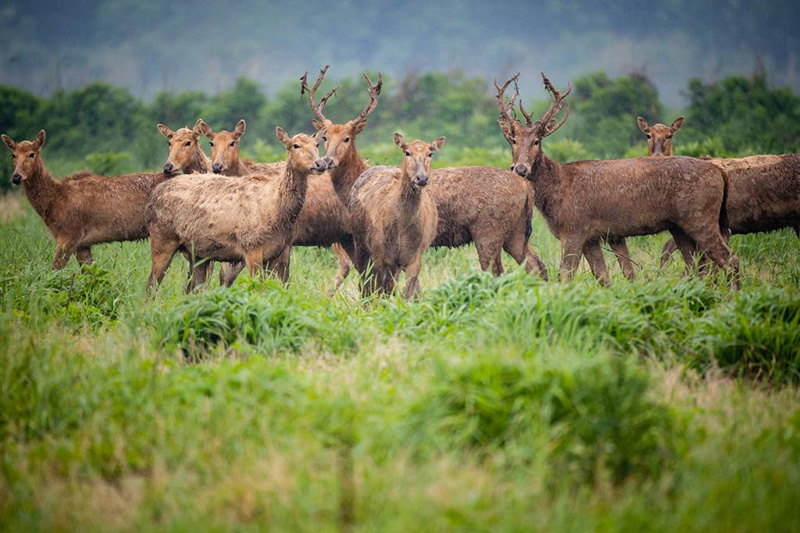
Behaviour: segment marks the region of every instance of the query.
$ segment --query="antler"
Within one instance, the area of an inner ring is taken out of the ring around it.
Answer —
[[[334,95],[339,86],[336,87],[327,93],[322,99],[318,105],[315,104],[314,99],[314,94],[321,84],[326,73],[330,65],[327,65],[321,69],[313,88],[309,88],[307,82],[307,70],[301,78],[301,95],[308,92],[308,98],[309,104],[313,112],[323,121],[328,120],[323,114],[322,112],[329,98]]]
[[[494,84],[497,90],[497,103],[501,115],[501,119],[507,122],[514,122],[516,119],[512,117],[514,102],[519,94],[517,82],[520,73],[518,73],[511,78],[501,87],[499,85],[495,77]],[[504,100],[504,94],[507,88],[513,82],[515,86],[515,91],[510,101],[506,103]]]
[[[373,112],[377,104],[377,97],[380,95],[382,87],[382,76],[379,72],[378,82],[374,85],[368,75],[364,72],[364,76],[369,85],[368,92],[370,96],[370,101],[365,108],[353,121],[354,122],[364,120],[369,114]]]
[[[564,99],[571,93],[572,87],[571,83],[568,83],[567,88],[564,93],[560,93],[552,84],[548,78],[542,73],[543,82],[547,91],[551,93],[555,101],[551,104],[549,108],[542,116],[537,123],[543,130],[545,136],[552,134],[564,124],[569,115],[570,111],[569,103],[567,103],[566,112],[560,121],[556,123],[555,117],[560,111],[564,104]]]

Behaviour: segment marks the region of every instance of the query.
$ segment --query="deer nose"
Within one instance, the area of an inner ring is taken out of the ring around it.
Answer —
[[[518,175],[522,177],[526,177],[527,176],[529,171],[527,166],[523,164],[516,164],[513,169]]]
[[[214,163],[212,166],[212,169],[213,173],[218,174],[222,172],[222,164],[218,163]]]
[[[172,173],[174,168],[173,164],[168,162],[169,163],[165,163],[163,167],[163,172],[166,174],[170,174]]]
[[[322,159],[316,159],[314,163],[314,170],[320,173],[325,172],[325,171],[328,167],[327,163]]]
[[[333,158],[329,156],[327,156],[322,159],[326,166],[326,169],[330,169],[334,167],[335,166],[335,162]]]
[[[420,174],[416,175],[414,180],[417,186],[423,187],[427,185],[429,179],[427,174]]]
[[[12,183],[16,185],[18,185],[20,184],[22,180],[22,176],[20,174],[16,173],[14,173],[12,177]]]

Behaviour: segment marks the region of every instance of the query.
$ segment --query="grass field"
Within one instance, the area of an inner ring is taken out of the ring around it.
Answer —
[[[626,282],[612,260],[613,288],[600,288],[585,268],[571,285],[533,279],[505,255],[506,274],[498,279],[479,273],[474,248],[428,251],[422,267],[422,298],[413,304],[394,298],[364,304],[358,300],[355,275],[333,301],[326,296],[337,267],[329,250],[295,249],[289,287],[241,276],[234,287],[185,296],[186,262],[177,256],[159,292],[148,302],[144,292],[150,257],[147,242],[96,246],[94,267],[82,274],[74,261],[63,272],[51,272],[54,243],[22,195],[14,194],[0,201],[0,530],[309,530],[407,531],[456,529],[474,531],[537,530],[798,531],[800,523],[800,240],[790,230],[731,239],[742,266],[742,290],[732,294],[721,280],[685,278],[677,260],[662,273],[656,264],[666,235],[631,240],[630,247],[640,268],[636,282]],[[536,214],[532,242],[555,278],[560,248]]]

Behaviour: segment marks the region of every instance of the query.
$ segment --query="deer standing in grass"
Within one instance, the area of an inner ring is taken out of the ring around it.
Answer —
[[[730,234],[745,234],[771,231],[791,227],[800,237],[800,154],[783,155],[764,155],[739,158],[711,158],[707,160],[728,174],[730,184],[727,201]],[[672,156],[672,135],[683,125],[684,117],[679,117],[670,127],[657,123],[651,127],[643,117],[637,117],[638,125],[647,137],[648,156]],[[672,238],[666,242],[662,250],[661,267],[666,266],[672,253],[678,248]]]
[[[520,264],[524,263],[527,271],[536,273],[547,280],[546,267],[533,250],[528,241],[530,235],[533,199],[526,181],[510,172],[493,167],[462,167],[433,170],[428,192],[436,204],[438,215],[437,233],[431,246],[454,248],[475,242],[481,268],[485,271],[491,268],[496,276],[503,272],[501,253],[504,249]],[[376,85],[366,76],[370,100],[365,109],[354,119],[344,124],[334,124],[322,114],[325,104],[337,89],[332,90],[316,105],[313,97],[327,70],[327,66],[322,69],[313,88],[309,89],[303,76],[303,88],[309,92],[309,103],[317,118],[313,122],[315,129],[326,128],[324,157],[336,194],[344,206],[349,206],[351,189],[356,180],[370,167],[359,155],[355,143],[356,136],[366,127],[368,115],[375,109],[382,85],[380,76]],[[353,259],[353,247],[345,247],[349,256]]]
[[[148,291],[160,283],[175,253],[180,250],[202,259],[227,262],[244,261],[253,277],[266,269],[275,272],[284,282],[288,282],[288,271],[279,267],[289,263],[283,257],[290,252],[297,219],[305,199],[308,175],[325,171],[325,165],[319,158],[317,137],[325,133],[312,136],[301,134],[289,137],[283,129],[276,127],[276,134],[288,151],[287,161],[283,175],[277,179],[273,176],[252,175],[234,179],[214,175],[188,176],[174,178],[156,189],[147,207],[147,215],[152,257],[152,267],[148,282]]]
[[[296,232],[293,242],[293,246],[311,246],[332,247],[339,265],[339,274],[334,282],[333,293],[337,290],[346,276],[351,264],[349,258],[342,245],[351,242],[347,210],[339,202],[334,192],[330,177],[326,174],[309,176],[306,199],[296,224]],[[277,163],[257,163],[241,160],[238,142],[246,130],[245,120],[240,120],[232,131],[221,130],[216,132],[204,122],[200,122],[200,131],[211,141],[211,165],[214,173],[229,176],[245,176],[251,174],[281,175],[285,169],[285,161]],[[221,273],[220,283],[232,284],[243,265],[239,265],[226,271],[224,282]],[[288,270],[289,264],[280,267]]]
[[[42,129],[34,140],[16,142],[5,134],[1,136],[3,143],[12,151],[13,169],[12,184],[23,186],[28,200],[56,240],[56,250],[52,268],[59,270],[66,266],[73,253],[80,265],[92,263],[91,246],[104,243],[145,239],[148,235],[145,208],[154,189],[169,178],[167,174],[141,173],[112,177],[97,176],[84,172],[60,181],[53,179],[45,167],[40,152],[46,140],[46,131]]]
[[[407,143],[401,134],[395,133],[394,139],[397,146],[405,155],[400,167],[380,166],[370,168],[362,174],[352,187],[350,205],[351,225],[355,242],[356,269],[362,274],[362,292],[366,297],[376,290],[384,294],[389,294],[393,291],[399,271],[404,271],[406,275],[405,299],[409,299],[419,293],[419,275],[423,253],[431,244],[435,236],[438,219],[436,206],[426,189],[431,173],[432,154],[444,145],[445,138],[441,137],[430,143],[417,140]]]
[[[691,251],[699,249],[730,276],[734,289],[738,286],[738,260],[725,243],[721,229],[726,230],[725,200],[727,180],[724,174],[711,163],[691,158],[643,158],[601,161],[581,161],[562,165],[548,158],[543,152],[542,140],[562,127],[569,115],[569,104],[561,120],[556,119],[572,87],[561,94],[542,73],[545,88],[554,99],[547,111],[535,123],[519,101],[519,108],[526,121],[525,125],[510,115],[505,105],[500,106],[501,115],[499,125],[512,150],[514,172],[532,181],[536,206],[545,218],[551,231],[562,242],[561,278],[566,281],[572,278],[582,256],[586,257],[595,278],[607,285],[610,281],[600,245],[601,239],[609,235],[620,238],[670,231],[678,243],[687,263],[692,262]]]

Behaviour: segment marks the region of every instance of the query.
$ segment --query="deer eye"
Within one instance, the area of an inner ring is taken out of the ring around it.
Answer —
[[[209,145],[213,147],[214,146],[214,142],[213,141],[209,141]]]
[[[428,154],[427,157],[432,157],[433,153],[432,152]]]
[[[294,144],[293,147],[295,149],[300,149],[300,145],[298,144]]]
[[[30,158],[34,158],[35,157],[35,153],[31,152],[28,157]]]
[[[170,141],[168,141],[168,146],[170,146],[171,148],[172,142]]]
[[[539,142],[539,140],[534,140],[533,145],[535,146],[539,145],[540,140]]]
[[[651,134],[647,134],[646,136],[649,140],[650,138],[651,140],[652,136]]]
[[[672,138],[672,134],[670,134],[666,136],[667,139],[671,139]]]
[[[322,141],[326,142],[327,140],[327,139],[324,135],[322,138]]]
[[[235,146],[236,142],[235,144],[235,141],[233,141],[228,145],[231,147]]]
[[[515,144],[514,145],[516,144],[516,140],[512,138],[513,139],[510,139],[511,144]]]
[[[347,137],[342,141],[346,143],[350,141],[350,137]]]
[[[187,141],[184,145],[186,147],[192,146],[191,145],[191,141]]]
[[[411,155],[412,154],[408,151],[405,151],[405,155],[410,157]]]

